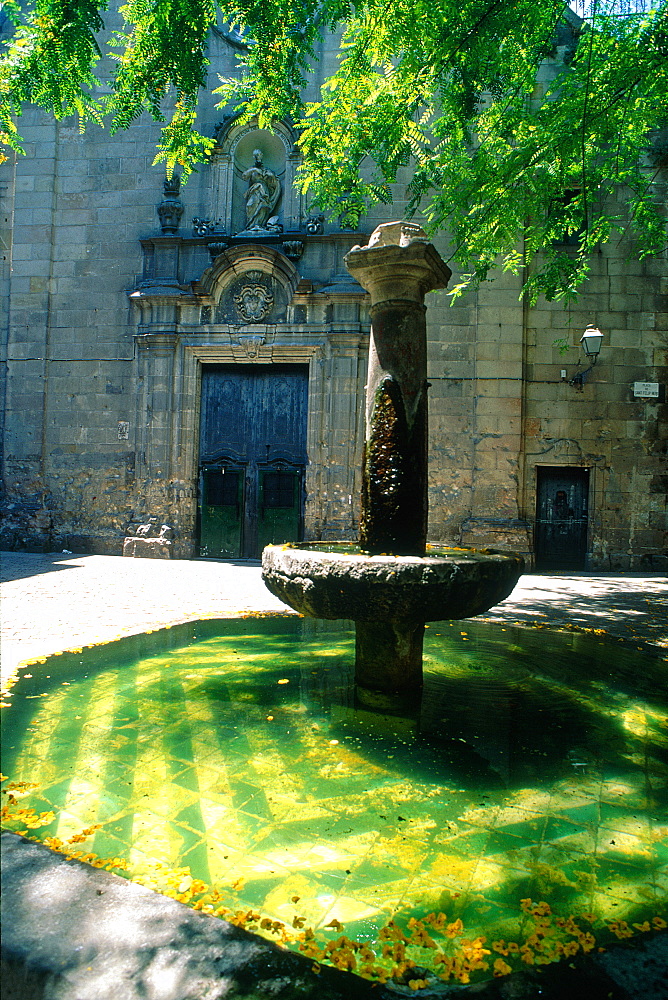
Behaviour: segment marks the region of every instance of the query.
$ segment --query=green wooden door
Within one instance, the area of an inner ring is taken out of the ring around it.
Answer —
[[[303,482],[302,469],[261,469],[259,475],[260,492],[259,496],[258,543],[260,551],[266,545],[298,540],[300,536],[301,518],[301,498],[303,490]]]
[[[242,532],[243,470],[215,468],[202,468],[201,481],[202,504],[199,555],[233,559],[241,557]]]
[[[537,511],[535,535],[536,568],[540,570],[580,570],[585,568],[587,554],[589,469],[577,467],[537,467]]]

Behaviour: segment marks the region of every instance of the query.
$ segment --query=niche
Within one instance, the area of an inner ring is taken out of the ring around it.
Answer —
[[[275,220],[284,232],[298,229],[301,221],[300,198],[294,187],[295,169],[297,158],[292,131],[282,123],[277,123],[274,132],[259,128],[253,124],[238,125],[233,122],[224,129],[219,129],[217,146],[212,155],[211,218],[217,220],[223,231],[230,235],[242,234],[256,227],[272,230],[271,220]]]

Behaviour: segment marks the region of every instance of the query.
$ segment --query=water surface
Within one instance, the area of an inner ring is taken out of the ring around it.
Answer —
[[[373,941],[386,921],[440,910],[463,921],[468,936],[509,937],[520,933],[520,899],[546,900],[560,914],[588,912],[601,919],[641,920],[659,912],[668,894],[668,700],[663,663],[647,654],[600,637],[467,622],[434,623],[425,630],[425,693],[420,713],[402,718],[357,707],[353,687],[354,632],[352,625],[273,616],[192,624],[46,660],[25,670],[2,717],[3,773],[38,786],[22,804],[56,812],[56,819],[41,834],[65,839],[94,824],[101,824],[88,847],[99,855],[124,857],[137,877],[177,867],[221,888],[230,907],[253,908],[290,924],[297,914],[317,929],[336,919],[357,939]]]

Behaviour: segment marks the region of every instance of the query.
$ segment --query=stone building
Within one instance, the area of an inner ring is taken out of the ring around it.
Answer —
[[[271,133],[222,114],[205,92],[198,127],[217,139],[210,161],[181,186],[152,164],[159,127],[146,119],[114,136],[28,110],[22,121],[27,153],[0,166],[3,320],[4,508],[1,547],[122,553],[125,539],[159,536],[174,556],[254,557],[268,540],[355,538],[357,525],[368,324],[366,295],[344,269],[342,256],[383,222],[403,216],[408,170],[396,183],[394,205],[375,209],[354,233],[313,213],[293,183],[298,160],[294,133],[286,123]],[[446,292],[428,295],[430,411],[430,538],[436,542],[517,550],[541,568],[656,569],[666,565],[666,349],[668,345],[668,264],[666,256],[640,261],[618,244],[602,246],[578,302],[529,305],[519,297],[521,279],[504,274],[450,306]],[[234,69],[236,39],[220,31],[211,39],[211,88]],[[588,323],[605,335],[598,362],[583,378],[572,379],[591,365],[578,346]],[[311,98],[334,60],[334,49],[323,47]],[[665,164],[656,177],[657,197],[667,197],[668,174]],[[435,244],[447,260],[450,255],[446,233]],[[558,65],[559,53],[543,67],[548,76]]]

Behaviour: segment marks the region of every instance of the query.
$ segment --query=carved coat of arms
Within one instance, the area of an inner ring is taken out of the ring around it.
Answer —
[[[234,305],[239,316],[246,322],[258,322],[267,316],[272,308],[274,300],[273,293],[263,285],[254,283],[242,286],[239,292],[233,296]]]

